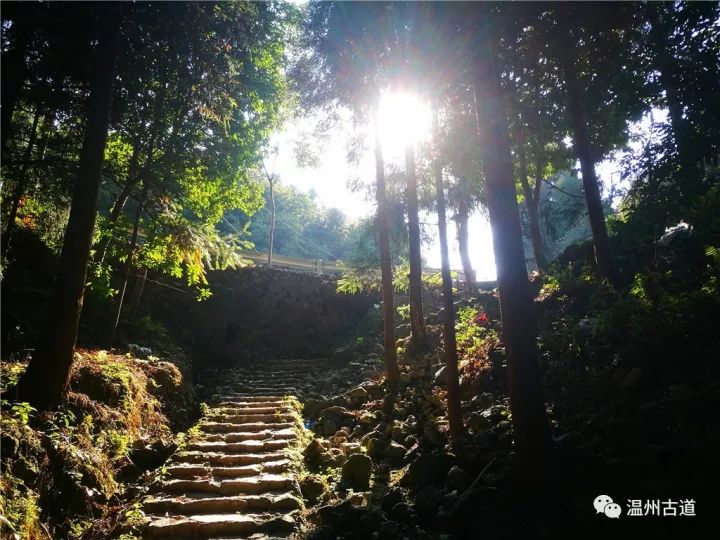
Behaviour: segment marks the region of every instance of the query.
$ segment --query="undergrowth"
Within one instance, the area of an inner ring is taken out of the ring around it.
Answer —
[[[194,406],[191,389],[178,368],[172,363],[153,358],[146,360],[99,351],[80,350],[76,353],[66,402],[54,413],[39,413],[26,403],[7,401],[13,397],[12,388],[26,367],[26,363],[2,363],[3,412],[1,421],[2,441],[2,478],[0,482],[0,530],[3,538],[26,540],[63,538],[70,539],[133,538],[143,520],[137,500],[153,477],[155,471],[175,448],[174,430],[180,428]]]

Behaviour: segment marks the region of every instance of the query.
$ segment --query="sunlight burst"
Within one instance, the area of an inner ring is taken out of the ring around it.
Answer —
[[[404,155],[406,144],[416,144],[428,138],[430,134],[431,122],[431,112],[429,106],[416,95],[408,92],[385,91],[381,96],[379,114],[379,125],[383,150],[387,159],[397,158]]]

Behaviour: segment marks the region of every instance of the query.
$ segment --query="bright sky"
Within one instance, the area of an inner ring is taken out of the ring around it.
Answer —
[[[351,218],[358,218],[370,215],[374,212],[374,201],[367,201],[365,191],[353,192],[348,184],[359,179],[363,184],[371,184],[375,181],[374,158],[371,145],[367,141],[359,163],[350,163],[348,159],[348,141],[358,135],[349,120],[327,132],[317,146],[319,161],[316,166],[306,168],[298,166],[294,149],[298,140],[315,144],[312,134],[315,123],[311,117],[288,121],[282,131],[274,137],[279,151],[274,170],[279,176],[282,183],[292,185],[306,192],[313,190],[317,196],[316,200],[327,207],[338,208]],[[470,218],[470,257],[477,274],[477,280],[492,280],[496,277],[491,228],[485,216],[478,212]],[[392,131],[391,124],[381,125],[387,135],[383,142],[386,165],[393,163],[402,166],[404,162],[403,146],[397,142],[401,135]],[[611,185],[619,185],[619,161],[624,153],[619,153],[611,158],[598,164],[597,171],[604,188],[609,189]],[[440,257],[436,227],[429,227],[435,238],[422,246],[423,257],[429,267],[440,267]],[[647,137],[651,120],[648,114],[642,121],[631,126],[631,132],[636,135],[637,140],[631,140],[630,152],[638,152],[643,146],[643,137]],[[457,245],[455,223],[449,219],[450,259],[452,269],[462,269]],[[430,119],[421,117],[413,120],[411,128],[416,135]],[[663,122],[667,116],[663,111],[653,111],[655,122]],[[388,110],[397,110],[402,106],[401,102],[390,100],[387,104]],[[421,216],[421,222],[437,223],[436,215]],[[366,137],[370,131],[366,128]]]

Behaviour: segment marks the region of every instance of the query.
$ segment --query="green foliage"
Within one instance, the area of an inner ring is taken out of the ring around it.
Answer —
[[[409,320],[410,318],[410,307],[409,303],[404,305],[396,306],[396,310],[401,319],[405,320]]]
[[[490,326],[490,322],[485,313],[478,310],[477,308],[468,306],[459,309],[457,314],[456,331],[457,347],[462,358],[477,358],[486,347],[489,342],[497,340],[497,333]]]

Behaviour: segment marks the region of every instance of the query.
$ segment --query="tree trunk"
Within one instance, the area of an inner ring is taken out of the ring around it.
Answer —
[[[457,237],[462,266],[466,284],[468,288],[473,287],[476,280],[475,271],[472,266],[469,254],[469,214],[467,206],[461,202],[455,218],[457,227]]]
[[[653,46],[655,68],[660,72],[659,79],[660,85],[665,91],[666,102],[680,165],[686,173],[685,177],[691,177],[698,158],[695,152],[691,134],[687,121],[683,116],[683,107],[680,95],[680,91],[682,86],[676,62],[668,51],[672,40],[671,29],[663,17],[667,8],[661,3],[648,5],[648,11],[651,28],[649,36]],[[692,178],[691,183],[697,184],[696,178]],[[687,190],[689,181],[683,187]]]
[[[614,282],[615,274],[598,181],[595,170],[595,164],[592,157],[585,113],[581,99],[581,93],[575,63],[574,52],[567,52],[569,58],[565,58],[564,67],[568,96],[568,108],[570,113],[574,150],[581,163],[582,178],[589,218],[592,232],[597,269],[600,276]]]
[[[462,436],[464,431],[462,420],[458,372],[458,361],[455,326],[455,316],[452,281],[450,270],[446,218],[446,207],[441,164],[437,158],[433,165],[435,181],[441,261],[443,300],[444,305],[443,332],[447,378],[447,401],[450,435],[453,440]]]
[[[120,3],[113,3],[103,9],[96,53],[92,83],[87,105],[85,136],[80,157],[78,177],[74,192],[69,220],[64,239],[54,291],[48,307],[48,319],[36,352],[19,384],[20,398],[40,410],[47,410],[56,407],[64,397],[72,363],[84,293],[97,207],[104,153],[107,137],[111,107],[115,60],[117,55],[119,28],[122,8]]]
[[[271,205],[271,218],[269,230],[268,247],[268,266],[272,266],[272,258],[274,243],[274,235],[276,216],[276,206],[274,194],[274,178],[268,175],[269,189],[269,193]]]
[[[128,251],[126,263],[126,269],[115,319],[109,342],[107,347],[112,348],[116,336],[116,332],[120,321],[125,295],[131,272],[133,267],[135,250],[136,250],[139,227],[145,201],[146,193],[144,193],[142,199],[139,203],[134,222],[133,230],[130,245]]]
[[[10,212],[7,219],[7,225],[3,236],[2,257],[4,259],[10,245],[11,239],[20,202],[26,191],[28,179],[28,170],[32,155],[32,151],[37,137],[37,129],[42,110],[42,105],[37,105],[35,111],[30,136],[24,153],[23,160],[19,174],[17,184],[12,196],[12,204]]]
[[[503,105],[499,73],[495,61],[492,43],[485,31],[479,47],[480,53],[476,60],[474,78],[477,121],[485,170],[488,207],[492,229],[502,322],[502,336],[507,353],[513,429],[518,465],[526,482],[532,482],[543,473],[548,462],[551,445],[550,432],[543,399],[536,341],[536,323],[525,263],[521,227],[514,180],[506,111]]]
[[[428,338],[423,313],[422,286],[422,265],[417,185],[417,180],[415,158],[415,150],[413,145],[407,145],[405,152],[406,163],[407,203],[409,238],[409,299],[411,330],[411,343],[413,352],[420,352],[428,349]]]
[[[526,208],[528,215],[529,235],[531,239],[534,258],[538,271],[542,272],[546,266],[542,251],[541,236],[540,232],[538,211],[539,205],[538,195],[531,189],[528,178],[526,153],[524,136],[521,132],[518,139],[519,176],[526,204]],[[540,178],[536,178],[536,187],[539,186]]]
[[[378,113],[376,108],[374,117],[375,129],[376,194],[378,208],[377,213],[378,241],[379,246],[382,286],[382,296],[384,312],[384,357],[387,373],[388,384],[393,389],[397,387],[400,374],[397,359],[394,326],[394,304],[393,297],[394,293],[392,279],[392,263],[390,247],[388,208],[383,158],[379,128]]]
[[[137,273],[133,289],[132,304],[130,318],[134,318],[140,305],[144,289],[147,279],[148,269],[144,268],[142,275]]]

